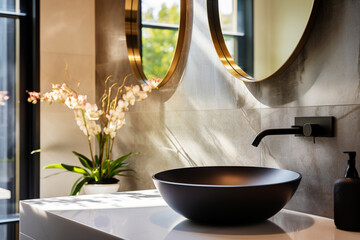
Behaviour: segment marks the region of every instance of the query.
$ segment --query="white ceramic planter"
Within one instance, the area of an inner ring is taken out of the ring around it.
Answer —
[[[116,183],[112,184],[88,184],[84,185],[84,190],[85,194],[89,195],[90,194],[99,194],[114,193],[118,191],[119,187],[119,183]]]

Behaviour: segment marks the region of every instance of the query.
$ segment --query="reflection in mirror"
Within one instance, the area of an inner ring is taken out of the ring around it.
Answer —
[[[126,36],[128,48],[128,54],[131,66],[136,77],[140,80],[145,80],[154,77],[163,79],[161,86],[165,84],[170,78],[176,67],[179,60],[179,56],[183,46],[185,26],[185,18],[186,0],[126,0],[125,4],[126,14]]]
[[[277,73],[289,63],[303,44],[305,40],[305,32],[308,28],[310,17],[313,11],[314,4],[314,0],[235,0],[207,0],[208,9],[209,25],[215,47],[220,58],[227,69],[234,75],[245,81],[256,81],[265,79]]]
[[[253,75],[253,6],[252,1],[226,0],[219,0],[219,14],[222,32],[223,34],[225,43],[228,50],[232,57],[235,61],[237,65],[241,67],[244,71],[250,75]]]
[[[164,78],[170,66],[175,51],[178,35],[178,31],[180,20],[180,0],[142,0],[141,11],[141,53],[143,69],[147,78],[157,77]]]

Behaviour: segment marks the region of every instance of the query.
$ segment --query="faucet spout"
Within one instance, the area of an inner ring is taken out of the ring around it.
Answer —
[[[257,134],[252,143],[253,146],[257,147],[262,139],[266,136],[271,135],[285,135],[298,134],[303,135],[303,128],[298,126],[295,126],[290,128],[272,129],[268,129],[261,132]]]

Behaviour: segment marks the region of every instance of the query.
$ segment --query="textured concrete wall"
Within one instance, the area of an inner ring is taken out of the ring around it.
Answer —
[[[304,48],[288,69],[280,75],[262,83],[244,83],[234,78],[225,70],[217,56],[211,40],[207,20],[205,0],[194,0],[192,8],[194,13],[191,41],[188,60],[184,73],[176,90],[169,98],[162,100],[161,96],[167,92],[166,86],[155,93],[143,103],[139,103],[127,116],[127,125],[121,129],[116,147],[116,152],[140,151],[141,155],[134,157],[131,163],[138,173],[138,179],[123,180],[122,190],[145,189],[154,187],[150,176],[161,170],[183,166],[224,165],[247,165],[277,167],[294,170],[303,174],[303,180],[296,194],[287,207],[291,209],[332,217],[332,191],[334,179],[343,176],[346,165],[346,156],[341,153],[347,150],[360,151],[359,53],[360,37],[360,2],[355,0],[343,1],[339,0],[323,1],[311,34]],[[249,144],[258,131],[268,128],[287,127],[293,125],[295,116],[329,116],[336,116],[336,138],[318,138],[315,145],[311,139],[288,136],[278,136],[266,137],[257,149]],[[126,45],[123,32],[119,32],[121,41],[116,45],[103,46],[102,52],[97,52],[98,59],[114,50],[119,53],[119,61],[124,61],[126,70],[112,68],[118,74],[124,76],[130,71],[125,50],[120,53],[117,49],[125,49]],[[114,65],[114,61],[108,58],[108,62],[97,63],[97,69]],[[108,14],[124,11],[121,7],[107,10]],[[101,42],[109,38],[103,33]],[[112,1],[97,0],[105,4]],[[118,32],[115,28],[109,31]]]

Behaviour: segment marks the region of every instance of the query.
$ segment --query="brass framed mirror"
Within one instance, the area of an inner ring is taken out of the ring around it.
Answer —
[[[291,64],[305,43],[310,32],[316,13],[318,6],[318,0],[211,0],[207,0],[207,10],[209,27],[213,43],[217,53],[222,63],[231,74],[239,79],[248,82],[255,82],[265,80],[279,74]]]
[[[159,86],[163,86],[170,80],[179,64],[181,56],[180,55],[184,50],[186,30],[188,22],[187,18],[188,14],[186,13],[188,0],[125,0],[125,27],[128,56],[133,73],[137,80],[141,81],[145,81],[150,78],[154,77],[163,79]]]

